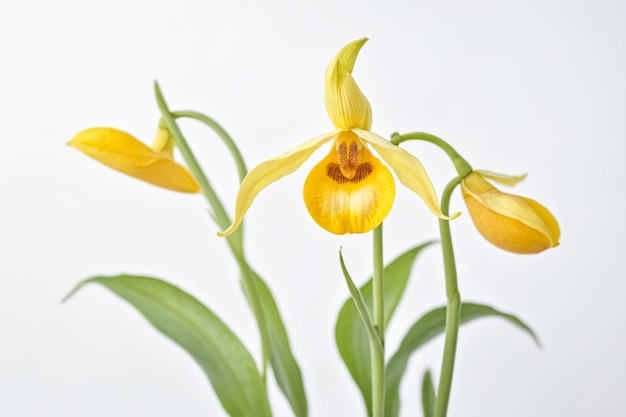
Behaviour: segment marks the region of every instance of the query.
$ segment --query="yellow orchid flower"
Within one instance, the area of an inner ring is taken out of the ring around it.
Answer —
[[[128,133],[113,128],[99,127],[85,130],[77,134],[67,145],[71,146],[102,163],[116,170],[163,188],[181,192],[192,193],[200,193],[200,187],[190,172],[183,166],[173,160],[174,141],[168,129],[159,128],[151,148]]]
[[[471,217],[477,229],[484,238],[499,248],[512,252],[527,254],[540,252],[551,247],[559,246],[560,229],[557,221],[549,210],[534,200],[528,198],[501,192],[485,179],[486,178],[501,184],[511,186],[523,180],[526,176],[508,176],[487,171],[474,171],[461,182],[462,192]]]
[[[390,211],[395,197],[395,182],[389,170],[368,148],[373,148],[395,173],[402,184],[420,196],[432,212],[441,218],[450,219],[459,215],[446,216],[441,212],[434,188],[419,160],[409,153],[369,130],[372,122],[372,114],[370,104],[352,77],[352,70],[358,54],[367,39],[363,38],[349,43],[330,62],[325,75],[325,106],[335,129],[305,142],[290,151],[264,162],[253,168],[243,180],[237,195],[233,223],[219,236],[227,236],[236,230],[258,193],[274,182],[295,171],[321,146],[329,142],[333,143],[328,155],[311,170],[304,184],[304,200],[311,217],[324,229],[336,234],[368,232],[378,226]]]

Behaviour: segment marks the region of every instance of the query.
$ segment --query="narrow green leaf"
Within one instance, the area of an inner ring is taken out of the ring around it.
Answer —
[[[267,335],[271,366],[277,383],[292,407],[295,416],[304,417],[308,416],[308,405],[302,377],[300,369],[291,350],[287,332],[276,303],[270,289],[261,277],[249,268],[262,309],[263,319],[266,328],[265,333]],[[244,284],[244,291],[249,298],[249,294]]]
[[[354,283],[346,267],[342,254],[340,249],[339,253],[341,268],[348,287],[357,310],[367,331],[371,341],[377,345],[379,352],[383,349],[381,340],[376,331],[373,324],[370,312],[365,303],[363,296],[358,288]]]
[[[433,417],[436,397],[436,395],[431,373],[428,369],[424,374],[422,382],[421,392],[422,404],[423,413],[424,417]]]
[[[339,352],[351,375],[361,392],[369,414],[371,409],[371,369],[368,333],[351,298],[348,298],[344,303],[339,313],[335,329],[335,337]],[[384,272],[385,276],[384,291],[385,297],[384,301],[385,307],[385,323],[388,324],[404,293],[414,261],[421,250],[434,243],[428,242],[409,250],[387,265]],[[371,312],[372,307],[372,282],[371,278],[360,289],[365,304]]]
[[[242,417],[257,416],[270,417],[271,413],[264,385],[252,356],[236,336],[214,313],[193,297],[180,289],[160,279],[140,276],[121,275],[110,277],[95,277],[81,282],[66,299],[87,283],[98,283],[104,286],[131,304],[158,330],[186,350],[204,370],[224,408],[231,417]]]
[[[386,397],[385,402],[386,416],[395,417],[399,415],[400,402],[399,395],[399,387],[411,355],[423,345],[445,331],[446,307],[444,306],[430,311],[420,318],[409,330],[397,351],[389,360],[386,370]],[[470,303],[462,303],[461,312],[461,325],[482,317],[500,317],[505,319],[530,335],[539,346],[541,345],[532,329],[519,319],[513,315],[501,312],[489,306]]]

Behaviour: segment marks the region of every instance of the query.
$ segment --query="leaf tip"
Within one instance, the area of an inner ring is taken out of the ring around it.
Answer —
[[[544,347],[541,341],[537,335],[533,332],[532,333],[532,337],[535,343],[539,349],[539,350],[543,350]]]
[[[65,303],[79,290],[86,284],[90,282],[93,278],[91,278],[82,281],[75,285],[75,286],[66,296],[62,298],[61,303]]]

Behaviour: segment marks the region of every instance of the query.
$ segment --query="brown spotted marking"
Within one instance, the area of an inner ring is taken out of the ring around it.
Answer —
[[[349,179],[353,178],[356,174],[356,171],[359,165],[359,149],[358,144],[354,141],[350,142],[349,149],[345,141],[344,141],[339,144],[337,151],[337,156],[340,168],[341,168],[343,176]]]
[[[367,162],[357,166],[355,171],[355,175],[351,178],[348,178],[343,175],[340,165],[336,163],[329,163],[326,168],[327,176],[337,183],[340,184],[344,184],[348,182],[353,183],[358,183],[362,181],[366,178],[372,173],[373,169],[370,163]]]

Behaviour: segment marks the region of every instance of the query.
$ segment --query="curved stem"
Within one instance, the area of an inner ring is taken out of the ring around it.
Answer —
[[[176,111],[171,113],[175,119],[182,118],[190,118],[201,122],[213,129],[223,141],[230,152],[234,160],[237,167],[240,183],[247,174],[247,168],[239,149],[224,128],[211,118],[201,113],[193,111]]]
[[[439,225],[444,264],[447,301],[446,324],[444,350],[439,385],[436,398],[434,413],[434,417],[446,417],[451,389],[456,352],[458,332],[460,324],[461,300],[458,288],[456,267],[449,221],[440,219]],[[459,176],[449,182],[444,190],[441,200],[441,211],[447,215],[449,211],[449,204],[451,195],[456,186],[461,182],[463,177]]]
[[[391,136],[391,143],[398,145],[403,142],[410,140],[420,140],[432,143],[441,148],[445,152],[446,152],[454,164],[459,176],[464,177],[473,171],[470,164],[463,158],[460,155],[454,148],[441,138],[431,134],[423,132],[414,132],[405,134],[393,133]]]
[[[156,99],[162,115],[162,120],[173,136],[180,151],[188,167],[200,185],[204,196],[213,210],[215,222],[224,229],[230,225],[231,220],[188,144],[176,122],[175,117],[192,117],[204,122],[216,130],[225,142],[235,157],[238,168],[241,176],[241,166],[245,169],[245,165],[238,150],[226,132],[210,118],[195,112],[184,112],[172,113],[169,109],[156,81],[154,85]],[[267,369],[267,363],[269,359],[269,342],[267,334],[267,325],[259,294],[252,271],[245,258],[243,247],[243,224],[235,232],[227,237],[228,244],[241,270],[242,284],[252,310],[257,320],[257,324],[261,336],[262,352],[262,370],[261,375],[264,382],[266,381]]]
[[[188,167],[202,188],[202,192],[212,209],[215,221],[223,229],[231,225],[231,220],[220,200],[214,190],[183,135],[167,105],[157,82],[155,82],[154,86],[157,103],[161,112],[163,121],[174,137],[177,145]],[[227,238],[228,243],[235,256],[243,256],[243,228],[241,227]]]
[[[382,348],[378,349],[374,342],[370,340],[370,348],[372,379],[372,417],[384,417],[385,383],[385,337],[384,286],[384,266],[383,261],[382,224],[374,229],[373,234],[373,258],[374,262],[373,281],[373,309],[374,327],[378,335]]]
[[[440,380],[435,403],[434,417],[445,417],[447,413],[452,382],[461,312],[461,297],[458,289],[457,274],[449,222],[450,221],[439,219],[439,225],[444,265],[447,302],[445,338]],[[443,193],[440,206],[443,213],[448,216],[451,195],[453,191],[463,179],[473,171],[472,167],[465,159],[461,157],[455,149],[444,140],[434,135],[422,132],[416,132],[401,135],[395,132],[391,136],[391,142],[396,145],[409,140],[420,140],[432,143],[441,148],[450,157],[456,168],[458,176],[448,183]]]

